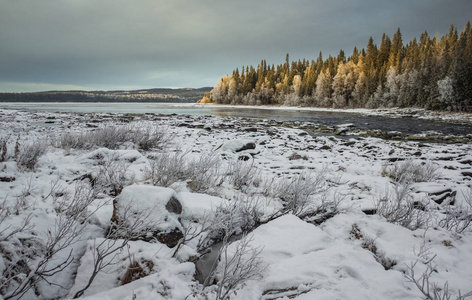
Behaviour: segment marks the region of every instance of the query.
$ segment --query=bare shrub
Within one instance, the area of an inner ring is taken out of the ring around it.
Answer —
[[[453,231],[457,233],[461,233],[469,229],[472,222],[472,187],[467,192],[463,192],[464,203],[452,205],[447,205],[444,210],[444,216],[438,223],[439,226],[448,230]]]
[[[432,275],[437,272],[436,266],[432,262],[433,258],[426,263],[427,269],[418,277],[416,276],[414,270],[419,260],[414,261],[408,266],[407,264],[407,271],[405,275],[409,281],[415,284],[416,286],[427,299],[432,300],[448,300],[452,299],[452,293],[449,289],[449,285],[447,281],[442,285],[432,281]],[[463,300],[467,298],[472,296],[472,290],[462,296],[460,289],[456,298],[456,300]]]
[[[221,184],[223,177],[220,173],[220,159],[212,153],[202,155],[197,159],[187,159],[188,152],[177,151],[173,153],[164,153],[154,157],[149,158],[150,165],[145,170],[145,177],[150,179],[153,185],[167,187],[176,182],[183,181],[187,181],[189,186],[193,192],[207,192],[213,188]]]
[[[439,170],[439,166],[431,162],[425,162],[423,163],[410,160],[395,162],[394,165],[389,167],[385,167],[381,173],[389,177],[394,181],[398,183],[402,182],[406,183],[417,182],[428,182],[433,181],[440,177],[441,174]]]
[[[430,217],[430,215],[427,211],[416,209],[416,207],[410,184],[401,183],[393,186],[393,191],[387,190],[384,196],[377,200],[376,205],[376,213],[387,219],[388,222],[397,224],[412,230],[428,225]]]
[[[229,299],[232,294],[236,294],[238,290],[244,287],[249,280],[256,280],[262,278],[267,266],[262,260],[260,256],[263,249],[259,247],[255,247],[251,245],[253,238],[243,234],[243,237],[238,241],[234,243],[234,247],[229,248],[230,244],[227,238],[225,238],[223,247],[220,249],[219,256],[220,261],[218,267],[213,271],[212,277],[217,278],[217,282],[215,292],[215,299],[222,300]]]
[[[328,193],[322,192],[321,203],[309,205],[299,216],[302,219],[307,222],[315,225],[319,225],[341,212],[340,203],[345,200],[345,195],[335,192],[331,195],[328,195]]]
[[[188,165],[188,172],[189,186],[193,192],[208,192],[213,188],[222,184],[223,176],[220,171],[221,162],[219,157],[213,153],[208,153],[202,155],[197,159],[191,161]]]
[[[187,153],[178,151],[173,153],[164,153],[154,157],[149,158],[150,165],[145,170],[145,176],[150,179],[153,185],[158,186],[162,186],[167,187],[176,182],[188,179],[188,169],[186,157]]]
[[[14,248],[10,250],[6,249],[8,257],[6,270],[3,272],[0,287],[4,299],[18,299],[24,296],[30,289],[35,288],[38,282],[45,281],[51,284],[55,284],[48,281],[50,277],[63,271],[73,262],[72,249],[70,249],[69,253],[65,259],[58,259],[57,254],[62,251],[66,250],[72,245],[77,242],[82,235],[86,225],[85,220],[91,215],[86,212],[88,207],[95,197],[92,189],[87,185],[81,183],[76,185],[73,197],[58,203],[56,220],[54,228],[48,231],[46,242],[35,238],[31,233],[31,239],[21,239],[15,235],[10,235],[10,243]],[[19,257],[18,253],[18,246],[26,252]]]
[[[284,214],[290,212],[295,215],[300,216],[307,213],[310,208],[314,208],[311,205],[312,196],[326,192],[328,188],[326,179],[327,169],[323,168],[321,171],[315,174],[307,173],[296,175],[290,178],[286,177],[275,183],[275,186],[271,193],[273,197],[279,198],[283,203],[284,207],[280,214]]]
[[[129,241],[137,239],[143,235],[147,230],[148,219],[155,213],[154,209],[147,211],[135,209],[135,203],[130,202],[127,206],[123,208],[121,217],[114,219],[106,237],[100,240],[95,239],[91,248],[93,253],[94,265],[88,280],[85,286],[74,294],[73,299],[78,298],[82,296],[87,289],[91,286],[97,275],[107,267],[116,263],[115,260],[119,253],[128,246]]]
[[[221,241],[225,238],[230,239],[233,235],[242,234],[249,231],[259,224],[261,223],[260,203],[256,198],[240,197],[221,205],[213,209],[210,214],[209,222],[205,223],[207,236],[199,241],[197,248],[199,252],[203,252],[216,242]]]
[[[7,220],[12,213],[12,208],[7,206],[7,197],[5,196],[4,200],[0,204],[0,243],[7,240],[18,233],[31,229],[30,223],[32,215],[31,213],[26,216],[28,217],[23,218],[21,222],[18,226],[13,227]],[[0,287],[2,286],[0,280]]]
[[[146,151],[155,148],[160,148],[172,139],[172,135],[168,134],[165,128],[156,126],[148,125],[133,124],[126,126],[117,126],[109,125],[95,130],[76,133],[66,133],[61,136],[56,143],[57,146],[63,148],[88,149],[96,147],[105,147],[111,149],[116,149],[127,143],[133,143],[141,149]]]
[[[19,167],[28,170],[34,170],[39,159],[43,155],[47,152],[48,145],[46,142],[36,141],[31,143],[21,145],[15,159]]]
[[[261,182],[260,175],[260,170],[255,167],[253,159],[249,161],[234,160],[230,163],[226,172],[225,181],[233,185],[235,189],[240,190],[244,187],[256,186]]]
[[[174,135],[170,134],[168,128],[156,125],[138,125],[140,124],[130,126],[130,131],[132,132],[131,141],[137,145],[141,149],[145,151],[158,148],[160,149],[174,138]]]
[[[131,163],[124,161],[120,160],[120,154],[113,153],[109,158],[104,159],[99,162],[99,168],[97,177],[95,183],[105,188],[109,189],[109,194],[113,196],[119,195],[126,184],[131,181],[126,175],[126,173]]]

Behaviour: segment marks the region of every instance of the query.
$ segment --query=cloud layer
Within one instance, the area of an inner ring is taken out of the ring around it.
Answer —
[[[336,55],[342,47],[349,54],[355,45],[362,49],[371,35],[378,44],[383,31],[392,36],[397,27],[401,28],[405,42],[427,30],[432,36],[437,32],[444,35],[452,22],[461,29],[466,23],[472,9],[472,0],[443,1],[435,0],[395,1],[358,0],[354,1],[302,0],[287,1],[273,0],[240,0],[236,1],[206,0],[43,0],[0,0],[0,91],[13,91],[32,90],[44,87],[81,87],[89,89],[103,89],[176,86],[183,87],[213,86],[220,76],[231,72],[234,68],[249,64],[256,64],[263,58],[274,64],[282,62],[286,53],[290,53],[292,59],[315,58],[321,50],[325,57],[329,54]]]

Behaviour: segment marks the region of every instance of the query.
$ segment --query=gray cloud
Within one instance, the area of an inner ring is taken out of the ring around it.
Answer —
[[[42,87],[67,87],[72,85],[93,89],[103,89],[125,87],[150,87],[169,86],[196,87],[214,85],[220,76],[231,72],[234,68],[249,64],[256,64],[263,58],[274,64],[281,63],[288,52],[293,59],[306,58],[316,58],[320,50],[326,58],[328,54],[336,55],[342,47],[348,55],[354,46],[363,48],[371,35],[378,44],[383,31],[392,36],[397,27],[401,28],[405,42],[427,30],[432,36],[437,32],[444,35],[452,22],[461,29],[466,23],[472,9],[472,0],[447,1],[431,0],[398,1],[384,0],[380,1],[366,0],[347,1],[309,0],[282,1],[278,0],[246,0],[232,1],[210,0],[142,0],[138,1],[120,0],[15,0],[0,0],[0,90],[10,91]]]

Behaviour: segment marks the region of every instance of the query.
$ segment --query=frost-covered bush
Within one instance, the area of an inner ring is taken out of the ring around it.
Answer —
[[[426,211],[417,209],[413,193],[409,184],[396,184],[392,190],[387,190],[384,196],[377,200],[376,205],[376,213],[387,219],[388,222],[397,224],[412,230],[428,225],[430,217],[430,214]]]
[[[171,134],[170,134],[168,129],[169,128],[155,125],[142,125],[136,124],[129,127],[132,133],[132,137],[131,141],[139,147],[137,148],[147,151],[153,149],[162,148],[175,137]]]
[[[433,181],[440,177],[441,174],[439,170],[439,166],[431,162],[416,162],[412,160],[403,161],[397,162],[392,166],[389,167],[385,166],[382,172],[385,175],[389,177],[396,182],[403,182],[407,183],[416,182],[428,182]]]
[[[79,182],[71,193],[65,193],[62,199],[55,199],[55,218],[51,227],[45,228],[29,226],[31,214],[26,216],[27,223],[23,221],[21,226],[7,226],[6,230],[0,229],[2,237],[0,241],[0,261],[3,261],[0,265],[0,295],[5,299],[20,299],[33,289],[39,298],[47,298],[44,289],[40,289],[41,283],[45,282],[49,285],[57,285],[54,281],[60,273],[67,269],[74,260],[72,246],[81,238],[88,223],[88,218],[94,213],[88,211],[88,207],[95,198],[94,190],[87,184]],[[45,199],[56,193],[60,187],[53,185],[49,194]],[[1,226],[6,222],[0,222]],[[0,216],[0,221],[4,218]]]
[[[149,157],[149,166],[145,170],[145,177],[150,179],[153,185],[167,187],[174,183],[178,181],[187,180],[188,170],[187,165],[188,163],[186,159],[186,153],[178,151],[173,153],[163,153],[156,156]]]
[[[109,157],[101,161],[99,165],[99,169],[95,183],[106,189],[108,189],[108,193],[113,196],[117,196],[121,191],[126,184],[130,183],[131,179],[127,177],[127,171],[130,165],[131,164],[127,161],[120,160],[120,156],[114,153]]]
[[[447,205],[443,213],[444,213],[444,217],[440,219],[438,225],[441,227],[454,232],[461,233],[465,231],[470,229],[472,222],[472,187],[467,192],[463,192],[462,195],[465,203],[454,204],[456,205]]]
[[[217,280],[216,286],[209,288],[210,295],[214,293],[216,299],[221,300],[230,299],[231,295],[236,294],[239,289],[243,288],[247,281],[261,279],[267,266],[263,261],[261,257],[262,247],[255,247],[251,245],[252,238],[244,235],[240,240],[230,244],[229,240],[225,240],[224,244],[219,253],[219,263],[211,277]]]
[[[134,124],[126,126],[115,126],[109,125],[92,131],[88,131],[73,133],[66,133],[60,136],[56,143],[57,146],[63,148],[88,149],[99,147],[105,147],[111,149],[116,149],[128,143],[134,143],[138,148],[146,151],[155,148],[161,148],[174,137],[167,132],[166,128],[150,125]]]
[[[436,267],[432,260],[437,256],[435,254],[434,257],[427,262],[426,263],[427,268],[419,277],[415,273],[415,268],[419,261],[417,260],[409,265],[405,274],[406,278],[411,282],[414,283],[421,293],[427,298],[424,299],[435,300],[448,300],[452,299],[453,292],[449,289],[449,285],[447,281],[441,285],[436,282],[432,280],[433,275],[437,273]],[[464,300],[467,298],[472,297],[472,290],[463,295],[459,289],[456,300]]]
[[[239,190],[245,187],[255,186],[259,185],[261,180],[260,175],[260,171],[254,164],[254,160],[243,161],[241,160],[235,160],[230,162],[226,171],[225,181],[234,186],[234,188]]]
[[[221,184],[223,178],[220,169],[221,163],[220,158],[212,153],[211,153],[201,155],[198,159],[191,160],[188,165],[189,181],[190,179],[189,185],[192,191],[197,192],[209,192],[213,188]]]
[[[173,153],[163,153],[149,158],[149,166],[145,170],[145,177],[150,179],[153,185],[167,187],[179,181],[187,181],[190,189],[194,192],[207,192],[221,183],[223,179],[220,169],[220,159],[212,153],[204,154],[197,158],[192,159],[188,157],[188,153],[178,151]]]
[[[39,159],[43,155],[47,152],[48,144],[45,142],[40,141],[36,141],[31,143],[23,144],[19,147],[19,151],[16,154],[15,160],[20,168],[30,170],[34,170]]]
[[[305,173],[291,177],[292,178],[286,177],[274,183],[274,187],[271,193],[273,197],[279,198],[283,203],[285,212],[291,212],[295,215],[301,215],[307,212],[311,204],[312,196],[319,194],[327,190],[328,186],[326,184],[327,169],[325,168],[319,172],[314,174],[312,173]]]
[[[210,247],[213,243],[221,241],[225,238],[229,238],[236,235],[242,234],[251,230],[260,223],[261,213],[260,202],[254,198],[242,196],[220,205],[212,209],[207,218],[203,223],[206,229],[204,238],[199,241],[197,248],[199,252],[203,252]]]

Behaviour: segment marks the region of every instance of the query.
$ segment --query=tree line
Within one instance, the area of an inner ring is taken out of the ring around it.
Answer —
[[[287,53],[284,63],[276,66],[267,64],[266,60],[261,60],[260,64],[255,67],[251,65],[234,70],[232,75],[223,76],[210,93],[206,95],[206,100],[221,104],[311,106],[315,107],[350,108],[414,107],[430,109],[460,111],[472,111],[472,31],[470,20],[460,33],[452,24],[447,34],[441,37],[437,35],[432,37],[425,31],[419,39],[415,38],[407,44],[403,43],[400,27],[391,38],[384,33],[379,47],[370,36],[367,47],[360,50],[355,46],[351,55],[347,57],[342,49],[336,57],[330,56],[324,60],[321,51],[317,59],[309,60],[305,59],[291,62]]]

